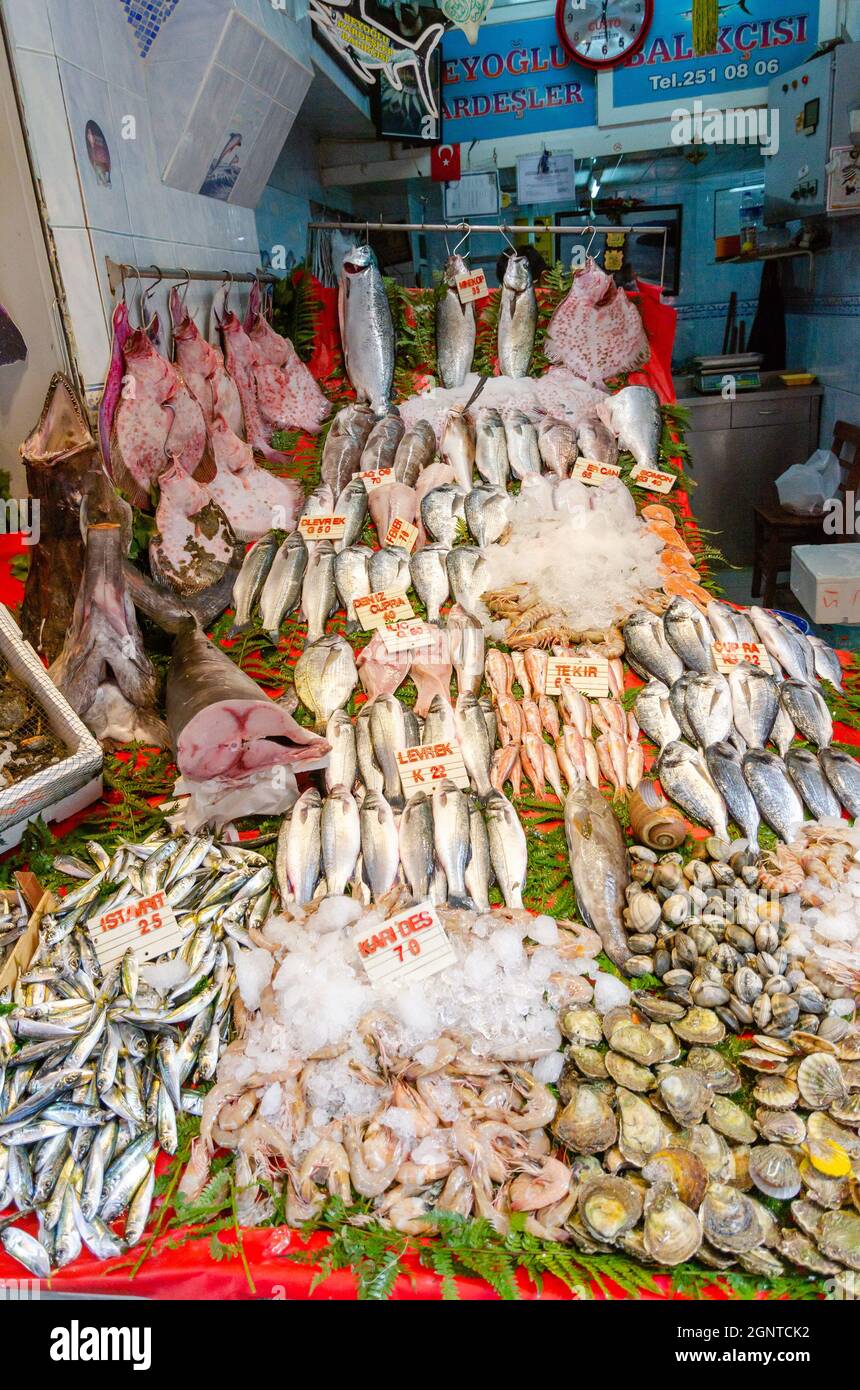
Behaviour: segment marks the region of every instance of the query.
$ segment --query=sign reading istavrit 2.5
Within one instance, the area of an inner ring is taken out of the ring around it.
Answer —
[[[828,0],[720,0],[716,53],[697,57],[692,47],[692,0],[655,0],[654,20],[643,47],[625,63],[612,71],[612,109],[616,111],[697,97],[706,104],[709,97],[719,97],[718,105],[726,105],[726,98],[753,88],[764,88],[773,77],[805,61],[818,45],[820,12]]]
[[[524,21],[482,25],[475,45],[470,45],[461,31],[446,33],[442,50],[442,143],[470,142],[527,133],[567,130],[596,124],[595,74],[571,61],[560,42],[552,15]]]

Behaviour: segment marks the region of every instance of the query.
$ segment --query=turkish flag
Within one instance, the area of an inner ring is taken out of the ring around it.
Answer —
[[[447,182],[458,181],[461,176],[461,148],[459,144],[444,144],[431,147],[431,179],[438,182]]]

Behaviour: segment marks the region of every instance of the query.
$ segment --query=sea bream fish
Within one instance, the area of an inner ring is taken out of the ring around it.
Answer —
[[[675,596],[663,616],[663,624],[667,641],[683,662],[687,669],[704,674],[715,670],[713,654],[713,635],[705,618],[690,601],[680,596]]]
[[[524,257],[512,254],[508,260],[503,279],[498,322],[498,346],[499,364],[503,375],[514,378],[526,377],[531,360],[537,323],[537,303],[528,262]]]
[[[665,746],[658,763],[658,775],[663,788],[673,801],[695,821],[709,826],[718,838],[729,840],[724,804],[700,752],[680,742],[675,742]]]
[[[462,386],[471,367],[476,337],[476,322],[473,302],[461,302],[457,289],[457,282],[469,275],[469,267],[463,257],[453,253],[446,259],[442,280],[444,288],[436,304],[436,346],[437,362],[444,389],[450,389]]]
[[[671,708],[669,688],[663,682],[653,678],[638,693],[634,706],[635,717],[641,729],[660,751],[669,743],[681,739],[681,729]]]
[[[789,776],[800,794],[803,801],[816,820],[841,815],[841,805],[833,789],[827,779],[819,760],[809,748],[798,748],[787,751],[785,763]]]
[[[600,410],[619,442],[621,448],[631,453],[636,463],[651,469],[659,468],[659,448],[662,431],[662,419],[658,397],[650,387],[636,385],[623,388],[600,403]]]
[[[819,754],[819,761],[827,779],[837,796],[841,804],[853,819],[860,815],[860,765],[855,758],[845,752],[828,747],[822,749]]]
[[[464,511],[467,527],[480,548],[491,545],[502,537],[510,523],[510,501],[505,488],[483,482],[467,493],[464,502]]]
[[[747,663],[741,663],[731,669],[728,680],[732,701],[734,728],[750,748],[763,748],[771,736],[780,706],[777,684],[771,675],[757,666]]]
[[[615,436],[605,423],[595,412],[591,412],[580,421],[577,428],[577,442],[579,455],[613,466],[617,465],[618,453],[618,444]]]
[[[677,652],[670,646],[661,618],[645,609],[636,609],[623,626],[623,633],[627,658],[634,670],[646,679],[653,677],[663,682],[671,689],[684,673],[684,664]]]
[[[725,676],[715,672],[693,675],[687,683],[685,693],[685,709],[688,722],[700,747],[704,749],[712,744],[728,739],[733,723],[732,701],[729,686]]]
[[[568,476],[577,458],[578,450],[577,431],[568,422],[551,417],[541,420],[538,430],[538,444],[541,461],[546,472],[563,479]]]
[[[476,423],[475,465],[484,482],[498,488],[505,489],[510,469],[504,424],[500,413],[495,407],[482,407],[477,411]]]
[[[516,408],[507,408],[503,418],[507,451],[510,470],[513,477],[520,481],[528,475],[541,474],[541,457],[537,430],[529,418],[523,411]]]
[[[737,749],[727,742],[722,741],[713,744],[705,750],[705,757],[709,773],[725,802],[731,817],[753,845],[757,845],[760,820],[758,808],[744,777],[741,756]]]
[[[796,729],[806,738],[821,748],[829,746],[832,740],[833,732],[832,718],[825,702],[819,691],[804,680],[787,679],[778,686],[780,700]]]
[[[449,410],[443,420],[440,439],[440,455],[442,462],[453,469],[457,485],[466,493],[471,489],[475,462],[476,446],[474,429],[471,420],[462,406],[455,406]]]
[[[306,644],[296,663],[294,675],[295,690],[304,707],[314,715],[316,731],[323,732],[335,710],[343,707],[348,701],[359,680],[351,645],[341,635],[335,634]]]
[[[374,253],[369,246],[354,246],[344,259],[339,284],[338,310],[341,336],[347,373],[359,400],[368,402],[378,417],[386,416],[390,409],[395,361],[395,334],[387,295]]]
[[[795,839],[804,820],[804,811],[801,799],[782,759],[769,751],[753,749],[745,754],[742,761],[744,777],[753,795],[762,817],[788,845]]]

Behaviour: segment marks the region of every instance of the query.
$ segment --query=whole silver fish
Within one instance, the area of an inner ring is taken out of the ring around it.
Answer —
[[[608,398],[611,427],[617,438],[621,447],[631,453],[636,463],[654,470],[659,465],[659,448],[662,431],[662,419],[658,397],[650,387],[635,385],[623,388]]]
[[[453,547],[457,534],[459,517],[463,516],[464,498],[462,491],[451,484],[444,484],[431,490],[422,498],[420,506],[422,522],[427,533],[436,541],[444,545],[449,549]]]
[[[489,893],[492,873],[488,832],[481,807],[477,799],[469,797],[470,858],[465,873],[465,885],[467,892],[480,911],[490,911]]]
[[[793,634],[764,609],[753,606],[750,610],[750,616],[759,639],[764,645],[768,653],[782,670],[790,677],[800,680],[807,680],[807,668],[803,653]]]
[[[563,479],[568,476],[576,460],[578,453],[577,432],[568,422],[548,417],[541,421],[538,430],[538,444],[540,457],[546,472]]]
[[[343,261],[339,285],[338,309],[341,336],[347,373],[359,400],[368,402],[377,416],[384,416],[390,408],[396,352],[394,327],[387,295],[373,250],[367,246],[354,246]]]
[[[359,479],[352,479],[338,496],[335,506],[335,515],[345,516],[346,524],[343,537],[335,542],[335,550],[340,551],[348,548],[357,542],[362,534],[368,510],[368,495],[363,482]]]
[[[386,591],[392,594],[405,594],[410,587],[410,557],[402,547],[384,547],[373,552],[368,562],[368,571],[371,594]]]
[[[785,705],[780,701],[778,705],[777,712],[771,732],[770,741],[777,747],[780,757],[785,758],[796,734],[796,730]]]
[[[322,481],[331,488],[334,499],[338,498],[361,466],[363,447],[363,440],[350,432],[336,433],[333,426],[327,437],[323,450],[320,469]]]
[[[671,799],[695,821],[710,826],[718,838],[729,840],[723,800],[712,780],[704,760],[699,752],[680,742],[673,742],[664,749],[658,762],[658,773],[662,786]]]
[[[434,842],[437,859],[445,873],[448,887],[448,905],[453,908],[473,909],[474,905],[468,895],[465,886],[465,873],[470,851],[469,808],[466,796],[454,783],[446,779],[438,784],[432,794],[432,804],[434,831]]]
[[[368,563],[373,552],[369,547],[362,545],[353,545],[337,553],[334,565],[334,580],[337,593],[346,613],[345,630],[350,633],[358,631],[361,626],[354,606],[356,598],[365,597],[371,593]]]
[[[833,730],[832,719],[826,704],[819,691],[807,682],[790,678],[783,681],[779,688],[779,697],[794,725],[809,741],[813,742],[820,748],[827,747],[832,741]]]
[[[672,709],[669,690],[664,682],[652,678],[640,691],[634,703],[634,713],[639,726],[660,751],[669,743],[680,739],[682,731]]]
[[[840,803],[825,775],[819,760],[809,748],[790,749],[785,758],[785,763],[789,776],[800,794],[801,798],[817,821],[825,817],[837,817],[841,815]]]
[[[695,673],[687,672],[672,686],[669,694],[670,706],[673,713],[684,737],[693,745],[697,742],[695,734],[688,721],[686,706],[686,690]]]
[[[33,1236],[17,1227],[12,1226],[5,1229],[0,1236],[0,1242],[8,1255],[37,1278],[48,1280],[51,1272],[51,1261],[45,1247]]]
[[[423,740],[426,745],[450,742],[457,738],[457,729],[453,709],[449,701],[442,694],[438,694],[433,697],[424,723]]]
[[[757,845],[760,820],[758,809],[743,774],[741,755],[731,743],[720,741],[705,749],[706,763],[711,776],[726,804],[730,815],[753,846]]]
[[[723,642],[758,642],[758,637],[750,621],[742,611],[733,609],[726,604],[717,600],[712,600],[707,607],[706,614],[708,622],[717,640]]]
[[[231,638],[250,627],[253,610],[279,549],[273,533],[269,532],[254,543],[247,552],[233,588],[233,600],[235,608],[234,620],[229,634]]]
[[[302,593],[302,585],[308,562],[308,549],[300,532],[294,532],[286,540],[275,555],[260,594],[260,612],[261,624],[273,641],[277,641],[282,620],[294,611],[298,604]]]
[[[358,711],[355,723],[356,753],[360,778],[366,790],[382,792],[384,785],[384,777],[374,754],[370,726],[371,703],[365,702]]]
[[[393,467],[398,447],[405,433],[405,426],[399,415],[390,412],[377,422],[370,434],[361,456],[361,470],[367,471]]]
[[[396,883],[399,870],[399,839],[393,811],[383,795],[369,790],[363,800],[359,811],[363,872],[374,902],[378,902]]]
[[[450,595],[450,588],[447,564],[448,555],[454,553],[444,545],[437,542],[426,546],[412,555],[409,565],[412,583],[419,598],[426,608],[428,622],[439,624],[441,605],[447,602]]]
[[[487,565],[479,548],[470,546],[456,546],[447,553],[447,572],[451,592],[456,603],[468,613],[474,616],[481,596],[487,587]]]
[[[402,867],[414,901],[421,902],[430,895],[435,869],[434,824],[431,798],[426,791],[419,789],[407,801],[401,818],[399,832],[399,850]]]
[[[752,793],[762,817],[786,843],[791,843],[796,837],[804,818],[803,806],[799,795],[789,776],[784,761],[768,751],[753,749],[745,754],[742,762],[744,777]]]
[[[482,624],[458,605],[454,605],[447,615],[447,628],[451,661],[456,675],[459,694],[469,691],[477,696],[482,685],[485,659],[485,640]]]
[[[860,814],[860,765],[850,754],[827,747],[819,752],[819,761],[827,779],[843,807],[853,819]]]
[[[488,835],[492,869],[507,908],[515,910],[524,908],[522,894],[525,885],[528,861],[526,836],[516,810],[510,801],[501,793],[494,791],[485,802],[485,822]]]
[[[677,652],[669,645],[661,618],[645,609],[637,609],[622,627],[627,657],[634,670],[646,679],[653,677],[663,682],[670,688],[680,679],[684,672],[684,664]]]
[[[339,410],[333,418],[327,438],[338,437],[351,437],[363,448],[377,418],[368,405],[360,402],[351,402]]]
[[[295,688],[304,706],[314,715],[316,732],[322,732],[335,710],[340,709],[347,703],[359,680],[352,647],[342,636],[334,634],[306,645],[296,664],[294,672]]]
[[[418,420],[412,428],[404,434],[398,446],[394,461],[394,472],[395,480],[409,487],[414,487],[420,472],[433,461],[437,448],[435,431],[427,420]]]
[[[283,861],[290,892],[284,894],[284,898],[291,898],[299,907],[311,901],[320,878],[321,866],[321,830],[322,806],[319,792],[314,788],[310,788],[301,795],[294,805],[290,818],[282,826],[279,839],[278,856],[281,851],[281,838],[283,838]]]
[[[503,375],[515,378],[526,377],[531,360],[537,323],[537,303],[528,263],[524,257],[511,255],[503,279],[498,324],[498,351],[500,368]]]
[[[453,253],[446,260],[443,272],[444,290],[436,303],[436,346],[437,362],[444,389],[460,387],[471,369],[476,337],[476,322],[473,302],[462,303],[456,288],[458,280],[469,275],[469,266],[462,256]]]
[[[404,706],[403,712],[404,716],[404,725],[406,745],[407,748],[418,746],[422,741],[422,722],[414,709]]]
[[[837,655],[833,648],[813,634],[808,634],[806,639],[812,649],[815,673],[819,680],[828,680],[838,692],[843,690],[842,675],[842,669]]]
[[[663,616],[663,623],[667,641],[688,669],[701,673],[711,672],[715,669],[713,654],[713,635],[704,617],[690,601],[677,595],[672,601]]]
[[[477,698],[472,693],[465,693],[458,696],[455,712],[455,721],[463,759],[473,787],[481,801],[486,801],[493,790],[489,776],[492,753],[485,719]]]
[[[360,850],[360,827],[358,806],[348,785],[334,786],[322,805],[321,826],[321,843],[323,871],[328,895],[343,894],[353,875]]]
[[[327,620],[337,607],[337,597],[334,576],[335,550],[333,544],[328,540],[317,543],[308,563],[302,587],[302,609],[308,624],[306,642],[313,643],[323,636]]]
[[[471,421],[462,407],[454,406],[447,414],[444,420],[440,440],[440,456],[443,463],[453,468],[457,486],[466,493],[471,489],[475,462],[476,446],[474,429]]]
[[[485,482],[497,488],[505,490],[509,473],[509,463],[504,425],[501,415],[495,407],[482,407],[477,411],[476,422],[475,466]]]
[[[506,411],[503,419],[507,452],[510,470],[514,478],[521,480],[530,474],[541,474],[541,457],[537,430],[529,418],[522,410],[511,408]]]
[[[565,802],[565,826],[572,880],[580,913],[583,919],[600,937],[607,954],[616,965],[623,967],[631,953],[624,928],[622,915],[629,878],[627,853],[621,828],[607,800],[582,777],[570,790]]]
[[[351,790],[355,783],[358,769],[355,732],[351,719],[343,709],[336,709],[326,725],[325,736],[331,747],[328,765],[325,770],[325,785],[329,793],[335,786],[344,785]]]
[[[615,435],[597,415],[592,413],[579,422],[577,429],[577,442],[579,455],[613,466],[617,464],[619,450]]]
[[[779,693],[777,685],[772,676],[761,668],[745,662],[732,668],[728,677],[735,728],[748,746],[752,748],[763,748],[770,738],[779,709]]]
[[[469,530],[480,548],[484,548],[496,542],[504,533],[508,527],[510,506],[508,495],[504,488],[489,484],[481,484],[467,493],[464,503],[465,518]]]
[[[370,730],[375,758],[382,771],[384,779],[384,793],[387,801],[393,809],[403,808],[403,798],[397,754],[407,747],[403,709],[402,705],[395,695],[380,695],[373,700],[370,707]]]
[[[728,738],[733,726],[732,702],[729,686],[725,676],[718,673],[708,673],[693,676],[686,684],[685,707],[688,721],[696,740],[703,749]]]
[[[808,638],[789,617],[777,611],[773,611],[771,615],[778,625],[782,627],[789,635],[800,656],[804,666],[806,679],[811,683],[816,683],[815,656],[814,650]]]

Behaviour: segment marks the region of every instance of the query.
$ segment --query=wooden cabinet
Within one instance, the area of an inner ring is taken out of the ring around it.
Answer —
[[[690,413],[686,437],[692,463],[691,476],[696,485],[691,496],[693,511],[703,528],[719,533],[714,540],[732,565],[750,566],[753,558],[753,507],[777,501],[774,482],[790,465],[804,462],[818,445],[822,387],[783,388],[775,376],[774,383],[766,376],[764,390],[741,395],[732,401],[692,394],[689,378],[675,378],[678,403]]]

